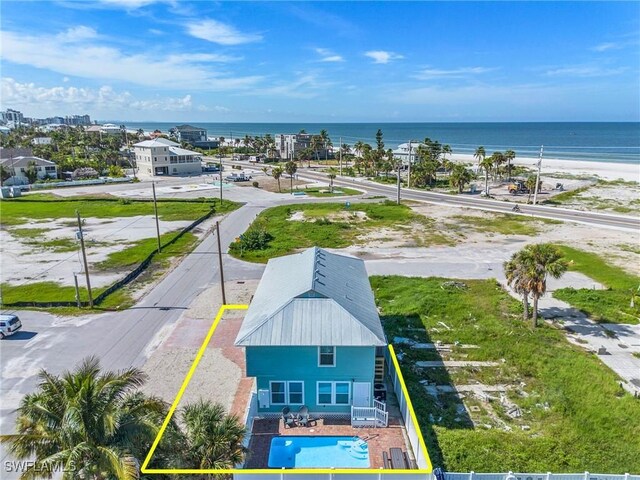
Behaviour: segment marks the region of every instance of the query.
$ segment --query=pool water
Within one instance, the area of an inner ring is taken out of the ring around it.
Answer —
[[[285,436],[272,438],[268,462],[269,468],[370,468],[368,447],[367,443],[358,437],[338,436]]]

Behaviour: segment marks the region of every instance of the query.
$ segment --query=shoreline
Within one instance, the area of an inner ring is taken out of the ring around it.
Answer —
[[[605,162],[578,160],[571,160],[547,158],[542,159],[541,177],[552,173],[577,176],[586,176],[597,177],[606,180],[620,180],[636,182],[640,182],[640,164],[625,163],[617,162]],[[539,158],[527,157],[516,157],[512,163],[515,165],[525,166],[535,170]],[[469,163],[473,166],[477,165],[477,161],[472,154],[454,154],[449,157],[452,161],[460,163]]]

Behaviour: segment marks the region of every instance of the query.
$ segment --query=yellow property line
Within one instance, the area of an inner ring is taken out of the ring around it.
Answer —
[[[272,474],[276,475],[286,471],[286,475],[295,474],[408,474],[428,474],[432,472],[432,466],[423,437],[420,430],[393,347],[389,344],[389,349],[393,363],[405,397],[410,415],[418,436],[420,447],[428,465],[427,469],[409,469],[387,470],[363,469],[258,469],[160,469],[147,468],[151,459],[197,367],[225,311],[230,310],[247,310],[249,305],[223,305],[219,310],[209,331],[206,336],[186,377],[141,467],[141,473],[146,474]]]

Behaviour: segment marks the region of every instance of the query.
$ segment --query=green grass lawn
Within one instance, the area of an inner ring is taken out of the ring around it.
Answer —
[[[618,267],[609,264],[602,258],[596,254],[580,250],[564,245],[556,245],[570,262],[569,269],[580,272],[606,286],[608,290],[599,290],[564,288],[555,291],[553,295],[579,309],[595,321],[606,323],[619,323],[636,324],[640,322],[640,278],[630,274]],[[631,299],[635,292],[635,306],[631,307]]]
[[[427,279],[387,276],[370,278],[387,336],[391,341],[396,335],[432,342],[472,344],[481,348],[463,350],[454,346],[451,358],[500,362],[498,367],[465,368],[455,370],[427,369],[419,373],[412,366],[414,360],[435,360],[440,355],[434,351],[396,348],[404,354],[401,366],[433,463],[450,471],[503,472],[511,470],[521,472],[578,472],[583,471],[620,473],[640,471],[640,402],[624,392],[619,385],[617,376],[592,354],[568,343],[562,330],[545,325],[533,330],[520,319],[520,303],[508,295],[494,280],[464,280],[467,289],[443,288],[444,279],[432,278]],[[471,413],[473,421],[456,411],[457,394],[441,394],[437,402],[418,381],[425,379],[440,384],[460,385],[477,380],[489,385],[508,384],[516,386],[506,395],[524,411],[520,419],[512,419],[506,415],[498,400],[486,404],[468,394],[464,400],[468,408],[475,406],[479,410]],[[489,414],[488,408],[492,408],[496,417],[513,429],[506,432]],[[439,322],[445,323],[451,330],[444,328]]]
[[[330,187],[316,187],[304,188],[300,187],[298,188],[294,188],[293,192],[303,192],[307,195],[313,197],[331,197],[342,196],[359,195],[365,193],[355,189],[337,186],[334,186],[334,192],[332,193],[328,191]],[[281,193],[289,193],[292,191],[289,189],[283,189]]]
[[[288,254],[298,250],[314,246],[329,248],[345,248],[356,242],[359,235],[381,228],[389,228],[397,230],[400,235],[403,230],[411,233],[411,223],[420,223],[427,226],[433,225],[433,221],[412,211],[409,207],[391,202],[382,203],[352,203],[348,210],[343,203],[302,204],[281,206],[270,208],[261,213],[250,228],[264,228],[273,238],[263,250],[240,251],[238,243],[232,244],[230,251],[233,256],[249,261],[263,263],[271,258]],[[424,236],[423,242],[450,243],[448,238],[436,232],[427,232]],[[291,216],[297,212],[304,212],[305,221],[290,220]],[[356,212],[363,212],[366,216],[365,220],[358,219]],[[344,218],[336,219],[334,216],[343,214]]]
[[[116,252],[112,253],[102,262],[95,264],[93,267],[99,270],[110,270],[129,269],[141,263],[148,256],[157,250],[157,238],[147,238],[135,242],[130,246]],[[162,248],[160,253],[154,256],[154,262],[158,262],[164,266],[173,257],[182,255],[191,251],[194,247],[197,241],[197,237],[193,233],[187,232],[171,245]],[[161,245],[165,245],[176,236],[179,232],[168,232],[160,236]]]
[[[2,302],[8,304],[19,302],[75,302],[75,288],[71,286],[63,286],[55,282],[37,282],[20,285],[1,284]],[[105,261],[94,265],[90,265],[90,271],[101,270],[131,270],[140,263],[157,248],[156,238],[140,240],[132,246],[111,254]],[[174,243],[163,248],[160,254],[155,255],[145,274],[152,274],[166,268],[172,259],[190,252],[197,242],[197,237],[193,233],[187,232]],[[128,286],[111,293],[98,307],[106,309],[115,308],[125,308],[133,304]],[[83,275],[78,275],[81,302],[88,300],[88,293],[85,287],[85,280]],[[53,307],[47,309],[61,313],[72,313],[76,309],[69,307]],[[161,235],[161,244],[165,244],[177,235],[177,231]],[[107,288],[102,287],[91,289],[94,299]]]
[[[460,215],[456,215],[452,217],[456,222],[455,226],[471,227],[477,231],[489,233],[496,233],[506,235],[536,235],[540,230],[539,226],[543,224],[561,224],[562,222],[556,220],[519,215],[501,214],[492,214],[491,217],[480,217]]]
[[[75,218],[77,209],[83,218],[91,217],[96,218],[129,217],[140,215],[154,215],[153,201],[147,200],[138,200],[120,199],[108,196],[95,196],[62,198],[47,194],[36,194],[0,202],[1,216],[1,224],[6,226],[23,224],[36,220],[54,220],[64,218]],[[221,207],[219,200],[202,198],[191,200],[158,200],[158,214],[160,219],[168,221],[176,221],[195,220],[205,214],[213,207],[218,214],[223,214],[238,208],[239,204],[224,200]]]

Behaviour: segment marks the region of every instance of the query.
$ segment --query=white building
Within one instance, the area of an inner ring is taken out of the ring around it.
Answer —
[[[35,145],[48,145],[52,144],[52,138],[50,137],[36,137],[32,139],[32,144]]]
[[[141,175],[159,176],[170,175],[200,175],[202,172],[202,158],[200,153],[180,148],[178,143],[162,138],[154,138],[156,139],[143,141],[133,145],[138,170]]]
[[[410,161],[412,165],[415,164],[418,157],[417,152],[418,147],[425,144],[417,142],[413,142],[409,143],[404,143],[399,145],[393,152],[394,157],[402,161],[403,165],[408,165]]]
[[[14,185],[29,184],[26,173],[31,163],[35,164],[38,179],[53,178],[57,178],[57,166],[54,162],[37,157],[31,156],[19,156],[17,157],[0,159],[0,164],[3,168],[12,177],[3,183],[8,186]]]

